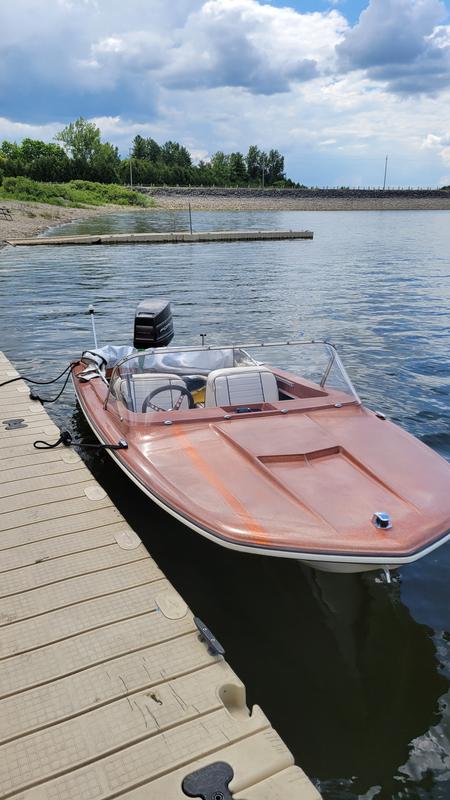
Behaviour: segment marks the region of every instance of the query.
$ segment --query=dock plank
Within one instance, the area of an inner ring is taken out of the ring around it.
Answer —
[[[120,521],[121,517],[116,508],[110,504],[105,507],[65,516],[63,530],[61,530],[61,523],[59,519],[46,520],[42,522],[36,522],[9,530],[5,530],[0,533],[0,551],[29,544],[48,539],[60,537],[68,534],[86,531],[90,532],[95,529]]]
[[[246,706],[244,687],[223,658],[211,655],[198,636],[191,612],[73,449],[61,446],[53,450],[36,450],[32,443],[38,438],[57,440],[58,430],[40,404],[30,401],[24,381],[0,387],[0,421],[20,415],[28,427],[9,431],[3,423],[0,432],[0,797],[22,800],[102,800],[119,796],[131,800],[184,800],[181,784],[184,776],[195,769],[218,760],[227,760],[234,770],[233,791],[237,800],[318,800],[319,795],[257,706],[250,714]],[[6,357],[0,353],[0,381],[16,374]]]
[[[33,560],[23,567],[18,567],[2,572],[0,592],[2,596],[24,592],[42,586],[50,586],[55,583],[124,564],[133,561],[140,560],[145,552],[144,547],[128,550],[117,547],[114,536],[109,529],[98,529],[86,532],[85,540],[78,545],[79,550],[73,550],[74,544],[69,543],[69,553],[63,552],[52,561],[46,554],[48,549],[41,551],[43,555]],[[55,549],[60,546],[58,539],[53,539],[51,543]],[[15,564],[20,563],[20,555],[13,551],[16,558]],[[104,543],[99,545],[99,540]],[[116,532],[119,526],[115,526]],[[90,539],[96,537],[94,541]]]
[[[88,711],[138,691],[149,690],[161,683],[202,668],[217,661],[199,641],[196,633],[188,633],[175,639],[118,658],[72,675],[21,693],[19,705],[14,695],[0,701],[1,737],[6,741]]]
[[[161,571],[142,554],[141,560],[109,568],[53,583],[50,592],[47,584],[38,588],[34,589],[11,596],[0,598],[0,626],[42,615],[51,611],[99,597],[142,585],[163,578]]]
[[[52,682],[66,676],[76,674],[83,670],[91,667],[172,639],[195,630],[192,618],[187,615],[177,620],[169,620],[161,613],[153,612],[112,624],[80,635],[76,635],[54,644],[6,659],[0,666],[0,697],[17,694],[27,689]],[[20,695],[15,702],[20,703]]]
[[[3,628],[0,639],[0,660],[24,652],[43,647],[66,638],[143,614],[157,611],[157,595],[167,591],[169,584],[164,578],[156,583],[117,592],[116,594],[81,602],[76,605],[56,610],[30,620],[21,621]]]

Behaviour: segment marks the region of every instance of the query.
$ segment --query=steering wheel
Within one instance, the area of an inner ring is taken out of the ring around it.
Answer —
[[[142,413],[146,413],[148,406],[155,411],[170,411],[178,410],[181,406],[183,396],[187,396],[189,403],[189,408],[194,408],[195,405],[193,397],[190,391],[186,388],[184,386],[167,384],[155,389],[147,395],[142,404]],[[179,398],[173,406],[169,408],[163,408],[151,402],[154,397],[165,391],[175,391],[179,392]]]

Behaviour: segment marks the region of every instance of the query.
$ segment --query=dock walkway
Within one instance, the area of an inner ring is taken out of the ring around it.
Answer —
[[[8,239],[5,243],[15,246],[43,246],[96,245],[145,244],[217,242],[290,240],[297,239],[313,239],[313,231],[266,231],[248,230],[246,231],[226,231],[188,232],[143,233],[103,234],[33,237],[22,239]]]
[[[73,449],[35,450],[32,443],[37,439],[57,439],[58,431],[39,402],[30,400],[27,384],[20,380],[0,389],[0,798],[24,800],[104,800],[118,797],[134,800],[186,800],[181,783],[190,773],[221,760],[231,766],[235,774],[230,787],[234,800],[321,800],[319,796],[259,707],[247,712],[244,687],[223,658],[211,655],[199,639],[192,614]],[[0,352],[0,383],[18,374]],[[22,418],[26,426],[9,429],[6,420]],[[212,799],[226,796],[215,790]]]

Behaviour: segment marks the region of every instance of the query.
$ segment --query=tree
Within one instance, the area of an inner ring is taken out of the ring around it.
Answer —
[[[283,181],[285,179],[284,170],[284,157],[280,154],[278,150],[271,149],[267,157],[266,166],[266,182],[269,184],[279,181]]]
[[[192,160],[189,151],[183,146],[176,142],[169,140],[161,147],[160,151],[161,155],[161,159],[165,165],[169,166],[190,167],[192,164]]]
[[[142,159],[146,158],[147,154],[146,140],[138,134],[134,139],[132,148],[131,153],[132,157],[136,159]]]
[[[20,158],[20,146],[15,142],[9,142],[5,140],[1,143],[0,151],[2,155],[8,158]]]
[[[149,137],[146,140],[147,156],[146,156],[149,161],[156,163],[161,161],[161,147],[154,139]]]
[[[247,181],[247,170],[245,161],[243,155],[239,152],[232,152],[229,157],[229,178],[232,183],[241,184]]]
[[[212,157],[210,162],[214,180],[214,183],[224,186],[229,184],[230,178],[230,157],[222,151],[217,151]]]
[[[56,141],[62,142],[66,150],[75,162],[82,164],[89,164],[95,154],[99,149],[101,144],[100,135],[100,129],[93,123],[89,122],[82,117],[80,117],[57,134]]]
[[[44,142],[40,140],[35,140],[28,138],[24,138],[20,147],[20,153],[25,162],[31,162],[47,154],[48,145]]]
[[[248,176],[250,180],[256,180],[260,178],[261,174],[261,159],[263,155],[256,145],[250,145],[246,158],[247,170]]]
[[[120,178],[120,165],[121,163],[119,155],[118,148],[109,143],[100,143],[91,159],[91,167],[93,179],[106,183],[117,183]]]
[[[20,143],[4,141],[0,144],[0,177],[28,177],[37,181],[62,182],[74,179],[91,180],[108,183],[117,181],[129,183],[131,157],[134,183],[147,184],[210,185],[261,185],[263,178],[266,185],[283,186],[295,186],[284,174],[284,158],[278,150],[272,148],[267,155],[255,145],[250,146],[246,156],[237,151],[228,154],[220,150],[215,153],[208,162],[201,161],[194,167],[191,155],[186,147],[175,141],[169,140],[160,146],[151,136],[146,138],[139,134],[133,139],[130,158],[121,159],[117,147],[108,142],[102,142],[100,130],[95,124],[81,117],[65,127],[56,137],[57,144],[26,138]]]
[[[153,162],[157,162],[161,160],[161,149],[157,142],[151,137],[145,139],[142,136],[138,135],[133,139],[132,157],[138,159],[145,159]]]
[[[26,174],[34,180],[52,182],[62,182],[70,180],[72,176],[72,167],[69,159],[66,153],[59,145],[52,143],[39,143],[45,146],[35,150],[27,145],[24,149],[25,141],[22,144],[22,152],[29,155],[33,153],[41,153],[27,162],[24,155],[24,160],[26,164]]]

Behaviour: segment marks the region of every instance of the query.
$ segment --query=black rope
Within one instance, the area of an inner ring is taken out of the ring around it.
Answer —
[[[36,449],[51,449],[55,448],[61,444],[68,446],[72,446],[72,436],[70,432],[66,430],[62,430],[59,439],[54,443],[49,443],[42,440],[38,440],[33,443],[33,447]]]
[[[39,385],[49,385],[56,382],[66,374],[70,370],[72,370],[76,363],[80,362],[71,362],[57,377],[49,381],[39,381],[26,376],[18,375],[20,376],[15,377],[1,383],[0,384],[0,388],[6,385],[10,384],[19,380],[26,380],[31,383]]]
[[[55,443],[50,443],[39,439],[32,444],[35,449],[53,449],[60,445],[83,448],[118,450],[127,449],[128,445],[126,441],[122,439],[116,444],[107,444],[97,443],[95,444],[79,442],[74,441],[71,433],[67,430],[61,430],[59,439]]]
[[[55,383],[68,373],[62,389],[55,398],[42,398],[37,394],[31,391],[29,396],[31,400],[36,400],[42,403],[52,403],[59,399],[65,390],[73,369],[79,362],[72,362],[54,379],[47,381],[39,381],[26,376],[18,376],[1,383],[0,384],[0,388],[19,380],[24,380],[37,385],[49,385]]]
[[[42,398],[37,394],[31,391],[29,396],[31,400],[37,400],[43,403],[52,403],[56,401],[60,398],[64,391],[71,376],[73,365],[70,365],[70,370],[67,375],[61,390],[56,397],[52,398]]]

